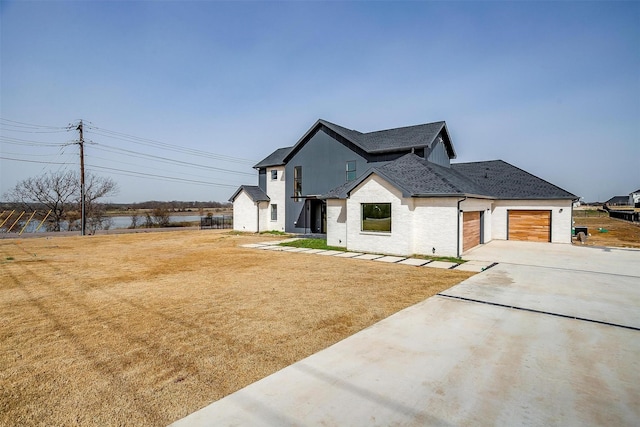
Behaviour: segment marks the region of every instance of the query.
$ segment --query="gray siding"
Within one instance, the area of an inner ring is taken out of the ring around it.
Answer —
[[[302,166],[302,192],[303,196],[314,195],[321,195],[346,182],[346,161],[356,161],[356,175],[359,176],[370,167],[365,159],[354,152],[341,143],[332,138],[323,131],[319,131],[288,161],[285,167],[286,191],[285,228],[286,232],[294,232],[301,233],[305,231],[304,224],[295,224],[301,216],[301,212],[304,205],[304,199],[294,203],[293,197],[293,170],[295,166]]]
[[[431,149],[427,151],[427,155],[426,160],[439,165],[446,167],[450,167],[450,160],[443,141],[440,139],[432,145]]]

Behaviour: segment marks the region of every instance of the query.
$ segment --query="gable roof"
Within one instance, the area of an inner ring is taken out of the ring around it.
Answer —
[[[444,135],[443,141],[450,158],[455,158],[456,154],[451,141],[448,130],[444,121],[364,133],[354,130],[348,129],[320,118],[297,142],[284,157],[281,164],[285,163],[306,144],[308,140],[320,130],[325,129],[336,134],[359,149],[369,154],[378,154],[430,147],[440,133]]]
[[[402,191],[404,197],[414,197],[459,196],[472,195],[476,197],[488,197],[485,193],[484,189],[463,175],[451,169],[430,162],[414,154],[410,153],[405,155],[394,161],[389,162],[379,167],[373,168],[363,174],[358,179],[336,188],[327,193],[323,198],[346,198],[353,189],[374,173],[380,176]]]
[[[260,162],[252,167],[256,169],[263,168],[273,166],[279,166],[285,164],[284,159],[289,153],[293,147],[283,147],[285,148],[280,148],[276,150]]]
[[[628,204],[629,200],[629,196],[614,196],[605,202],[605,204]]]
[[[640,193],[640,189],[639,189],[631,193],[630,192],[630,196],[632,194],[635,194]]]
[[[501,160],[481,162],[453,164],[448,168],[432,163],[414,154],[408,154],[395,160],[369,170],[356,180],[338,187],[325,194],[322,198],[347,198],[349,193],[374,172],[403,192],[403,197],[422,197],[463,196],[502,199],[576,199],[576,196],[546,181]]]
[[[578,199],[575,195],[559,187],[508,163],[501,160],[451,164],[451,168],[467,177],[485,189],[488,195],[500,199]]]
[[[252,201],[257,202],[266,201],[270,201],[270,198],[264,193],[260,187],[256,186],[241,185],[231,197],[229,200],[230,202],[234,202],[235,198],[243,191],[245,191]]]

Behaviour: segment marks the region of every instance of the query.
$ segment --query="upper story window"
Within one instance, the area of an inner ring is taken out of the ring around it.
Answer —
[[[300,166],[295,166],[294,169],[294,178],[293,182],[294,186],[294,201],[298,202],[300,198],[302,195],[302,167]]]
[[[272,182],[273,180],[277,180],[278,176],[278,171],[276,169],[272,169],[274,170],[271,170],[271,178]]]
[[[346,164],[346,181],[348,182],[356,179],[356,161],[347,161]]]

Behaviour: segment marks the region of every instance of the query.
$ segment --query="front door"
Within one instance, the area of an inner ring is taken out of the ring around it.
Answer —
[[[311,232],[313,233],[326,234],[326,203],[324,200],[320,200],[310,199],[310,224]]]

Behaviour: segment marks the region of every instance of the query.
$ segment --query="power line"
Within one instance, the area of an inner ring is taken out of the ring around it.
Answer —
[[[0,118],[0,122],[9,122],[8,125],[12,125],[10,124],[12,123],[16,124],[12,126],[15,126],[22,125],[22,127],[38,128],[42,128],[57,129],[71,130],[69,126],[65,127],[44,125],[34,124],[18,121],[8,119],[4,118]]]
[[[2,156],[0,156],[0,159],[7,160],[22,162],[33,163],[43,164],[60,165],[68,165],[71,163],[67,162],[63,163],[57,162],[49,162],[32,160],[22,159],[11,158]]]
[[[254,160],[211,153],[201,150],[183,147],[147,138],[143,138],[90,125],[84,122],[84,130],[92,129],[96,135],[125,141],[145,146],[213,160],[244,164],[255,164]],[[139,165],[118,160],[112,160],[89,155],[88,158],[108,161],[115,161],[135,167],[139,170],[130,170],[96,165],[85,165],[93,170],[105,171],[111,174],[173,182],[228,188],[236,188],[237,184],[228,184],[217,182],[142,172],[140,169],[146,168],[160,170],[164,170],[144,165]],[[93,142],[89,146],[99,150],[129,157],[133,157],[165,164],[205,170],[253,177],[252,173],[195,163],[118,147],[100,143]],[[45,133],[64,132],[79,129],[83,124],[64,127],[56,127],[23,122],[0,118],[0,131],[3,127],[8,132]],[[11,145],[42,148],[47,147],[57,147],[59,151],[58,155],[61,159],[64,155],[64,148],[70,145],[78,144],[78,141],[59,143],[30,140],[0,135],[0,142]],[[5,153],[0,158],[4,160],[45,165],[43,172],[47,165],[59,165],[58,170],[73,164],[73,162],[67,162],[35,160],[26,159],[20,157],[46,157],[55,155],[22,153]],[[175,172],[184,175],[206,179],[205,177],[183,172]]]
[[[58,155],[60,155],[60,153],[56,153],[52,154],[51,153],[45,154],[41,154],[21,153],[9,152],[3,151],[2,154],[5,155],[23,156],[36,157],[54,157]],[[60,147],[63,148],[65,147]]]
[[[119,160],[110,159],[93,155],[85,155],[86,158],[90,159],[94,159],[101,160],[109,162],[116,162],[119,164],[123,164],[140,168],[141,165],[134,163],[127,162]],[[205,179],[209,179],[211,177],[207,177],[200,175],[192,174],[184,172],[177,172],[183,175],[188,176]],[[165,169],[152,167],[148,166],[143,166],[147,169],[150,169],[165,172],[166,168]],[[226,181],[229,182],[234,182],[232,181]]]
[[[183,147],[151,139],[134,136],[89,125],[88,128],[94,130],[96,134],[103,136],[122,140],[142,145],[150,146],[176,152],[219,160],[228,162],[252,165],[256,163],[255,160],[218,154],[196,149],[185,147]]]
[[[175,182],[180,182],[193,184],[213,186],[229,188],[237,188],[237,185],[226,184],[194,180],[189,179],[153,174],[149,174],[141,172],[112,168],[96,165],[91,165],[87,164],[86,167],[93,169],[100,169],[110,171],[119,172],[128,176],[146,178],[153,178]],[[7,160],[30,163],[57,165],[69,165],[72,163],[66,162],[49,162],[32,160],[12,158],[0,156],[0,159]]]
[[[89,168],[93,168],[119,172],[130,174],[134,176],[143,177],[148,177],[174,181],[181,182],[197,184],[231,188],[237,188],[237,185],[224,184],[201,181],[167,176],[162,175],[150,174],[139,172],[119,169],[87,164],[86,166]]]
[[[23,139],[4,136],[0,136],[1,143],[9,144],[13,145],[36,146],[54,146],[58,147],[60,146],[67,145],[67,143],[54,143],[38,141],[28,140]]]
[[[109,148],[104,151],[109,151],[108,149],[125,152],[126,153],[138,157],[142,156],[146,158],[156,159],[157,161],[161,161],[165,163],[169,163],[198,168],[209,170],[213,170],[241,175],[254,176],[254,174],[250,173],[221,168],[205,165],[188,162],[172,159],[165,157],[148,154],[143,153],[131,150],[115,147],[108,146],[103,144],[94,142],[92,146],[104,147]]]

